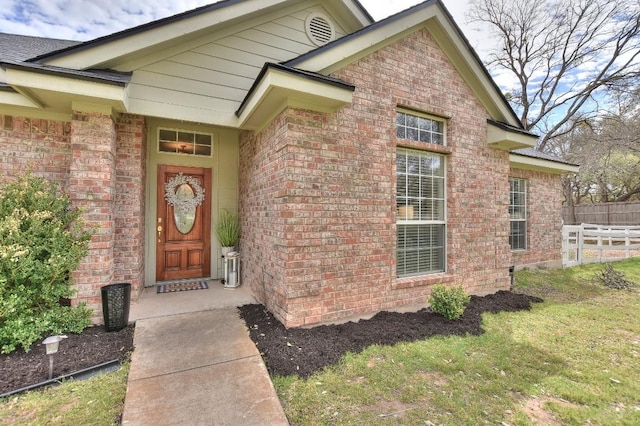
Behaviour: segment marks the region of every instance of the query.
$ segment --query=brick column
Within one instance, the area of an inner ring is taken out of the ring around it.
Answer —
[[[114,264],[114,280],[118,282],[127,282],[132,284],[132,297],[137,298],[144,288],[144,245],[146,158],[146,123],[144,117],[130,114],[122,114],[117,121],[116,181],[116,200]]]
[[[115,154],[116,134],[114,122],[110,114],[105,111],[96,112],[90,108],[81,111],[74,108],[71,124],[71,145],[72,157],[70,166],[69,185],[68,189],[70,198],[74,205],[84,210],[83,216],[88,225],[96,229],[90,243],[90,251],[72,277],[77,293],[75,303],[86,302],[88,307],[94,310],[93,323],[102,323],[100,287],[114,282],[114,241],[115,237],[114,220],[115,186]]]

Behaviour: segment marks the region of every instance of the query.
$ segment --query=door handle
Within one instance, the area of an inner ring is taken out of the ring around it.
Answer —
[[[161,236],[162,230],[163,230],[162,226],[158,226],[157,228],[158,236],[158,241],[161,242],[160,238]]]

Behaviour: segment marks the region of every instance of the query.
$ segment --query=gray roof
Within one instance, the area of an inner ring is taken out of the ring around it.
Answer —
[[[132,74],[131,72],[122,72],[110,70],[101,70],[97,69],[79,70],[25,62],[0,61],[0,67],[12,69],[20,69],[42,74],[63,76],[72,77],[80,80],[95,81],[110,84],[124,86],[129,82]]]
[[[22,62],[34,57],[80,44],[78,41],[54,39],[20,35],[0,33],[0,61]]]
[[[99,81],[119,85],[125,85],[130,80],[131,74],[109,70],[77,70],[51,66],[30,62],[28,61],[35,57],[65,49],[81,44],[77,41],[56,39],[0,33],[0,66],[7,68],[24,69],[30,71],[53,75],[64,75],[86,80]]]

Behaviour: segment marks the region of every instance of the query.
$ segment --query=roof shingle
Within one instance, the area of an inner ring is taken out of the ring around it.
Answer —
[[[0,61],[22,62],[34,57],[80,44],[78,41],[68,40],[53,39],[38,37],[1,33],[0,34]]]

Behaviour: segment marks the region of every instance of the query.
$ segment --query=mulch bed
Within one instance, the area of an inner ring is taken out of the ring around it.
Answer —
[[[129,352],[133,351],[133,338],[134,326],[131,325],[117,332],[107,332],[104,326],[90,327],[79,334],[67,334],[68,338],[60,342],[58,352],[54,356],[53,378],[58,377],[99,365],[112,360],[125,360]],[[29,352],[20,349],[7,355],[0,355],[0,395],[9,392],[46,381],[48,379],[49,361],[44,345],[38,340],[32,346]]]
[[[287,329],[260,305],[246,305],[239,308],[240,314],[249,329],[251,338],[260,350],[271,375],[296,375],[307,377],[326,366],[334,364],[347,352],[356,353],[373,344],[392,345],[399,342],[420,340],[437,335],[480,335],[482,331],[481,313],[489,312],[529,310],[531,303],[543,301],[532,296],[503,291],[482,297],[473,296],[462,318],[456,321],[450,321],[428,309],[424,309],[414,313],[380,312],[370,319],[336,325],[324,325],[309,329]],[[60,342],[60,348],[54,359],[54,378],[117,359],[124,360],[133,349],[133,337],[134,327],[130,326],[118,332],[107,332],[103,326],[88,328],[81,334],[68,334],[68,338]],[[0,355],[0,394],[8,392],[45,381],[48,377],[48,359],[43,345],[36,341],[29,352],[18,350],[8,355]]]
[[[307,329],[296,328],[288,330],[261,305],[245,305],[239,308],[241,316],[249,329],[251,338],[259,350],[271,375],[297,375],[304,378],[329,365],[337,363],[340,358],[348,352],[357,353],[374,344],[385,345],[392,345],[399,342],[409,342],[424,339],[432,336],[465,335],[479,335],[483,333],[481,314],[487,312],[494,313],[508,311],[530,310],[531,303],[543,301],[537,297],[505,291],[501,291],[495,294],[482,297],[472,296],[463,316],[459,320],[451,321],[427,308],[413,313],[380,312],[370,319],[335,325],[325,325]]]

